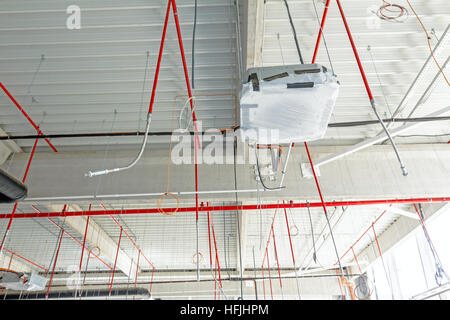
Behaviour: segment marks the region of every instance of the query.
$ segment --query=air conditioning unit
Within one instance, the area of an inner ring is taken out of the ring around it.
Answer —
[[[336,76],[325,67],[318,64],[303,64],[282,66],[253,68],[248,70],[246,76],[248,82],[244,84],[240,96],[241,140],[259,144],[287,144],[293,142],[300,142],[318,140],[324,136],[338,96],[339,86]]]
[[[33,273],[25,273],[17,272],[10,270],[0,269],[0,286],[11,290],[22,291],[39,291],[44,290],[47,282],[47,279]]]

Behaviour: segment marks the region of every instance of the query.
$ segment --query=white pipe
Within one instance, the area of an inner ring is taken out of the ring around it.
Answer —
[[[26,198],[21,201],[53,201],[76,200],[93,200],[97,199],[120,198],[132,198],[143,197],[160,196],[166,193],[163,192],[158,193],[152,193],[130,194],[120,194],[98,195],[90,195],[74,196],[52,197],[46,197]],[[183,195],[208,194],[213,194],[236,193],[255,193],[259,191],[256,189],[244,189],[240,190],[220,190],[202,191],[194,192],[196,191],[174,192],[170,192],[178,196]],[[262,190],[265,191],[279,191],[279,189],[275,190]]]
[[[366,148],[378,143],[382,142],[388,138],[385,133],[361,142],[338,153],[325,157],[314,164],[316,168],[323,165],[346,156],[348,155]],[[394,137],[406,131],[417,127],[426,123],[427,122],[415,122],[413,123],[409,123],[391,131],[391,137]],[[441,109],[426,116],[427,117],[435,117],[450,111],[450,105],[448,107]]]
[[[111,169],[106,169],[93,172],[91,171],[90,171],[84,175],[90,177],[91,177],[99,175],[105,175],[111,173],[125,170],[129,169],[135,165],[140,159],[145,149],[147,142],[152,116],[150,112],[147,117],[147,123],[144,138],[139,152],[135,159],[128,165],[124,167],[122,167]]]
[[[290,143],[288,151],[284,165],[282,172],[282,175],[280,183],[280,188],[282,187],[285,176],[290,155],[293,143]]]

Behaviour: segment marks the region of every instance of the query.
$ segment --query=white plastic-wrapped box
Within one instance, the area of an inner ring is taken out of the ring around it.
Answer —
[[[295,65],[272,67],[252,68],[247,71],[248,83],[244,84],[240,95],[241,139],[260,144],[284,144],[292,142],[301,142],[321,139],[325,134],[339,91],[339,83],[334,75],[323,66],[315,64]]]

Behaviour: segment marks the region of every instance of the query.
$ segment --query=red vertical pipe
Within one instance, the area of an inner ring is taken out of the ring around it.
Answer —
[[[360,274],[362,274],[362,270],[361,269],[356,255],[354,251],[353,247],[351,247],[351,250],[353,254],[355,262],[357,263],[357,266],[359,270]]]
[[[11,254],[10,261],[9,260],[8,270],[12,269],[11,268],[12,261],[13,259],[14,254],[15,253]]]
[[[365,74],[357,49],[352,37],[351,32],[346,19],[343,9],[341,5],[340,0],[336,0],[342,19],[351,44],[352,49],[356,60],[367,92],[368,96],[371,101],[373,100],[373,96]]]
[[[154,272],[155,268],[153,266],[152,271],[152,272],[150,284],[150,289],[149,291],[151,295],[152,290],[152,286],[153,282]]]
[[[54,260],[51,276],[49,282],[48,288],[46,294],[46,298],[48,298],[49,293],[51,286],[54,273],[58,258],[59,254],[60,248],[62,241],[64,233],[64,230],[61,230],[61,234],[59,240],[58,246],[55,258],[55,262]]]
[[[312,61],[313,65],[314,64],[316,59],[320,43],[324,27],[327,16],[330,0],[327,0],[325,6],[320,28],[317,39],[313,56]]]
[[[265,254],[264,257],[263,262],[261,267],[262,277],[263,279],[262,280],[263,286],[264,300],[266,300],[265,287],[264,272],[264,266]]]
[[[214,270],[215,270],[214,279],[215,280],[214,283],[215,284],[214,289],[214,300],[216,300],[217,288],[217,259],[215,259],[215,263]]]
[[[287,215],[286,208],[284,208],[286,222],[288,234],[290,246],[291,252],[294,267],[295,269],[295,258],[293,248],[291,237],[289,224]]]
[[[207,211],[208,230],[209,247],[210,264],[210,268],[212,265],[212,252],[211,243],[210,226],[210,213],[211,212]],[[209,206],[209,202],[207,202],[207,206]]]
[[[4,243],[9,232],[11,227],[18,204],[17,202],[16,202],[13,208],[10,219],[0,245],[0,253],[1,253],[3,249]],[[22,183],[25,183],[30,167],[31,163],[33,159],[38,142],[39,139],[36,139],[31,152],[27,165],[22,181]]]
[[[136,268],[135,280],[134,287],[136,288],[137,281],[138,277],[139,266],[140,256],[140,251],[138,251],[137,267]]]
[[[172,2],[175,23],[178,37],[179,44],[182,60],[184,71],[187,89],[189,98],[195,130],[193,131],[197,132],[196,118],[192,96],[187,66],[185,56],[183,45],[182,38],[177,9],[176,5],[175,0],[168,0]],[[198,173],[197,148],[199,145],[199,138],[196,134],[194,138],[195,160],[194,164],[195,168],[195,187],[196,195],[195,193],[196,205],[196,218],[198,221]]]
[[[114,278],[114,277],[118,255],[120,247],[121,237],[122,239],[122,233],[123,229],[121,228],[120,234],[118,242],[118,246],[117,248],[115,260],[114,267],[112,271],[111,281],[110,286],[109,294],[111,294]]]
[[[216,240],[215,235],[214,227],[212,224],[213,241],[214,239],[215,253],[217,262],[218,270],[219,281],[220,287],[222,287],[221,276],[220,265],[220,261],[218,256]]]
[[[271,297],[272,301],[273,299],[273,291],[271,278],[270,267],[269,255],[267,250],[266,248],[267,261],[268,271],[270,287]]]
[[[80,261],[79,270],[81,272],[83,258],[83,254],[84,254],[86,240],[87,232],[89,224],[90,217],[88,215],[86,222],[86,224],[84,236],[82,248]],[[91,209],[91,203],[89,206],[89,212]]]
[[[278,272],[279,276],[280,286],[282,289],[282,283],[280,269],[278,256],[277,251],[275,236],[273,226],[272,224],[272,234],[274,246],[274,248],[277,264]]]
[[[387,282],[391,288],[390,278],[389,280],[388,274],[384,261],[381,249],[376,232],[374,228],[374,224],[372,222],[372,228],[373,232],[376,242],[380,256],[383,267],[385,272]],[[392,291],[392,288],[391,289]]]
[[[153,110],[154,103],[157,85],[159,76],[160,68],[162,57],[167,28],[171,4],[171,0],[169,0],[168,3],[165,19],[161,41],[160,46],[159,54],[154,78],[152,91],[148,114],[152,114]]]

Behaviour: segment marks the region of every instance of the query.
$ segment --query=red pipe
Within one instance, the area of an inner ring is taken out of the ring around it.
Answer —
[[[362,274],[362,270],[361,269],[356,255],[353,249],[353,247],[351,248],[354,258],[354,259],[356,263],[359,270],[360,274]]]
[[[5,248],[3,248],[3,250],[15,256],[20,259],[25,261],[25,262],[29,263],[34,266],[44,271],[46,275],[47,272],[48,274],[48,270],[45,268],[27,259],[20,255]]]
[[[150,289],[149,293],[151,294],[153,281],[154,273],[155,268],[153,266],[152,271],[152,272],[150,284]]]
[[[364,71],[359,55],[357,51],[356,46],[353,40],[350,29],[347,22],[343,9],[341,5],[340,0],[336,0],[344,25],[354,53],[363,81],[369,98],[372,102],[373,96]]]
[[[154,268],[153,264],[149,261],[140,248],[129,235],[124,229],[122,225],[111,215],[110,214],[111,219],[119,226],[125,235],[131,242],[137,250],[141,253],[144,258],[149,264],[152,268]],[[102,204],[99,205],[106,211],[107,211],[106,207]]]
[[[39,135],[44,135],[42,131],[40,129],[29,116],[15,99],[1,82],[0,81],[0,86],[6,94],[17,107],[27,119],[34,128],[35,128]],[[46,138],[44,139],[52,149],[55,152],[57,152],[57,150],[50,141]]]
[[[77,239],[60,226],[55,222],[49,218],[48,219],[49,221],[62,231],[74,241],[79,245],[82,246],[82,243]],[[112,269],[112,267],[110,266],[103,260],[97,255],[91,251],[90,252],[91,256],[92,255],[106,266],[110,269]],[[85,250],[89,251],[86,247]]]
[[[86,239],[88,227],[89,225],[89,221],[90,217],[88,216],[87,218],[85,230],[83,242],[81,254],[79,270],[81,272],[83,257],[84,252],[85,248]],[[89,212],[91,209],[91,203],[89,206]]]
[[[145,209],[102,210],[89,212],[85,211],[53,212],[31,213],[22,213],[17,215],[15,219],[24,218],[37,218],[58,217],[81,216],[93,216],[112,215],[147,214],[160,213],[159,208],[149,208]],[[384,204],[398,204],[444,202],[450,202],[450,197],[433,197],[431,198],[415,198],[393,199],[371,200],[339,201],[325,202],[325,207],[352,206],[379,205]],[[258,210],[266,210],[288,208],[307,208],[307,203],[296,203],[292,202],[284,204],[278,203],[254,205],[244,205],[240,206],[241,211]],[[222,206],[207,206],[199,207],[199,211],[203,212],[212,211],[235,211],[236,207],[235,205],[224,205]],[[176,212],[196,212],[196,207],[182,207]],[[319,207],[324,205],[320,202],[309,203],[310,208]],[[0,219],[7,219],[11,217],[11,214],[0,214]],[[169,208],[166,210],[174,210],[177,208]]]
[[[286,208],[284,208],[286,222],[288,234],[290,246],[291,252],[294,267],[295,269],[295,258],[293,248],[291,237],[289,224],[287,215]],[[283,202],[284,204],[284,201]]]
[[[261,267],[262,275],[263,281],[262,279],[263,286],[264,300],[266,300],[265,288],[264,273],[264,264],[265,256],[264,254],[263,263]]]
[[[341,257],[340,259],[341,261],[344,257],[362,238],[371,228],[373,226],[369,226],[363,233],[350,247]],[[377,217],[373,223],[374,224],[379,221],[379,220],[388,210],[386,209]],[[337,261],[335,264],[336,264],[339,262]]]
[[[168,0],[172,2],[174,17],[178,38],[179,44],[182,60],[188,94],[190,101],[191,110],[195,129],[194,131],[197,132],[197,127],[196,123],[197,119],[195,113],[190,84],[185,56],[183,45],[181,32],[179,22],[177,9],[176,5],[175,0]],[[195,141],[195,159],[194,163],[195,175],[195,187],[196,195],[195,193],[196,205],[196,220],[198,220],[198,172],[197,149],[199,146],[199,138],[196,134],[194,141]]]
[[[208,228],[209,250],[210,262],[210,267],[212,267],[212,252],[211,243],[210,226],[210,214],[208,210],[207,214]],[[207,202],[207,206],[209,206],[209,202]]]
[[[320,28],[317,39],[313,56],[312,60],[312,64],[314,64],[316,59],[320,43],[324,27],[328,11],[330,0],[327,0],[326,2],[324,11]]]
[[[11,254],[10,261],[9,260],[8,270],[12,269],[11,268],[11,266],[14,254]]]
[[[221,276],[220,267],[220,263],[217,250],[217,247],[215,235],[214,227],[212,224],[212,230],[214,242],[215,250],[216,259],[218,268],[218,272],[219,280],[220,287],[222,287]]]
[[[270,266],[269,255],[267,250],[266,248],[267,261],[268,271],[270,287],[271,297],[272,301],[273,299],[273,292],[272,283],[271,279],[272,281],[270,270]]]
[[[115,271],[118,257],[118,255],[120,248],[120,244],[122,236],[123,229],[121,228],[120,234],[119,238],[118,243],[116,254],[115,260],[114,267],[112,271],[112,275],[111,280],[109,294],[111,294],[113,284],[114,280]]]
[[[152,91],[148,114],[152,114],[153,110],[154,103],[157,85],[159,76],[160,68],[164,46],[164,44],[167,28],[171,4],[171,0],[169,0],[168,3],[165,19],[161,41],[160,46],[159,54],[154,78]]]
[[[274,249],[277,263],[279,278],[280,284],[281,289],[282,287],[282,283],[280,270],[279,261],[278,257],[276,244],[274,231],[273,226],[272,224],[272,234],[274,246]]]
[[[2,252],[3,246],[7,236],[10,230],[16,211],[18,205],[17,201],[14,206],[11,214],[10,219],[0,245],[0,253]],[[36,139],[31,152],[27,165],[22,181],[22,183],[25,183],[30,167],[32,159],[33,159],[38,141],[40,139]]]
[[[64,230],[61,230],[61,233],[59,241],[58,247],[55,258],[55,261],[54,261],[51,275],[48,287],[46,294],[47,299],[48,297],[48,296],[52,282],[53,277],[54,273],[58,258],[59,254],[60,248],[62,241],[64,233]]]

